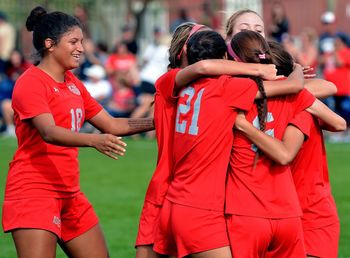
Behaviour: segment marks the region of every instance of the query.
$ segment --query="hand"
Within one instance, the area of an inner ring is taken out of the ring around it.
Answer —
[[[126,143],[120,140],[123,138],[109,134],[94,134],[94,139],[92,145],[95,149],[109,157],[114,159],[116,160],[118,159],[117,155],[120,156],[124,156],[126,150],[125,149]]]
[[[248,122],[249,123],[246,119],[245,114],[243,111],[239,111],[236,117],[234,125],[234,128],[238,130],[243,131],[245,124],[246,126]]]
[[[267,80],[275,80],[281,78],[281,76],[277,76],[277,69],[275,65],[273,64],[261,64],[259,70],[259,75],[262,79]]]
[[[308,66],[303,66],[305,67],[302,67],[304,75],[304,77],[305,79],[314,78],[316,77],[316,74],[314,73],[310,73],[313,72],[314,69],[312,67]]]

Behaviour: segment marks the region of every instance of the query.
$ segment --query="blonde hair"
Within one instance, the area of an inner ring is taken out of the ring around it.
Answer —
[[[181,66],[181,57],[179,60],[178,55],[184,46],[185,42],[188,37],[190,32],[195,24],[196,23],[192,23],[188,22],[189,23],[184,23],[177,27],[173,35],[170,46],[169,51],[169,68],[176,68]]]
[[[252,10],[248,9],[243,9],[233,13],[227,21],[226,26],[226,39],[231,39],[233,35],[233,29],[236,24],[237,19],[244,14],[249,13],[255,14],[261,18],[262,20],[262,17],[256,12]]]

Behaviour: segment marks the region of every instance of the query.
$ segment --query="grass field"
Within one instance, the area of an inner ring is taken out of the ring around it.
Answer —
[[[133,246],[137,231],[139,214],[141,210],[146,189],[155,165],[156,157],[156,142],[145,140],[126,140],[128,144],[127,155],[116,162],[92,149],[84,148],[80,149],[81,175],[81,187],[93,205],[100,219],[109,246],[111,257],[125,258],[134,257],[135,251]],[[350,151],[350,144],[328,144],[327,148],[333,192],[336,200],[341,221],[341,233],[339,257],[350,258]],[[15,139],[0,138],[0,204],[2,204],[5,181],[9,162],[16,147]],[[10,235],[0,233],[0,257],[9,258],[16,257],[15,249]],[[56,257],[66,257],[59,249]]]

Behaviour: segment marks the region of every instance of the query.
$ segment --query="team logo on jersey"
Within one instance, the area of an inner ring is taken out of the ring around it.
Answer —
[[[54,91],[57,92],[59,92],[59,89],[55,87],[54,86]]]
[[[74,94],[79,95],[81,95],[80,90],[76,87],[77,86],[71,83],[69,84],[67,85],[69,86],[67,86],[70,91]]]
[[[61,221],[59,217],[55,216],[54,215],[52,223],[55,224],[59,229],[61,226]]]

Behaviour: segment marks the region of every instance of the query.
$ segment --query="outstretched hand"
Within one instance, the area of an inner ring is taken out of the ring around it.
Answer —
[[[124,156],[126,149],[123,147],[126,147],[126,143],[121,140],[123,138],[109,134],[95,134],[92,146],[93,147],[100,152],[113,159],[117,160],[119,158],[116,156]]]

